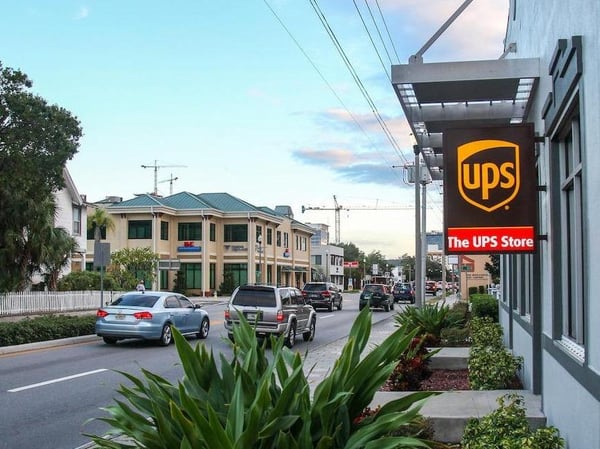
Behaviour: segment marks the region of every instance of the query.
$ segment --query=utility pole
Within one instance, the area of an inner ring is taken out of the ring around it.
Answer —
[[[188,166],[184,165],[158,165],[157,160],[154,160],[154,164],[152,165],[141,165],[142,168],[152,168],[154,171],[154,184],[153,195],[157,196],[158,192],[158,169],[161,168],[176,167],[180,167],[184,168]]]

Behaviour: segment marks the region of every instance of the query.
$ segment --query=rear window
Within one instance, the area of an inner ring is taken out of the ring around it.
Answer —
[[[266,307],[276,307],[276,302],[275,291],[272,289],[239,289],[238,291],[232,300],[232,305],[243,306]]]
[[[383,287],[380,285],[369,284],[364,287],[364,289],[365,291],[370,292],[381,292],[383,291]]]
[[[305,291],[319,291],[326,290],[327,288],[325,284],[312,283],[308,283],[307,285],[306,283],[303,289]]]
[[[142,307],[149,308],[153,307],[157,300],[158,300],[159,296],[146,294],[131,294],[118,297],[111,305]]]

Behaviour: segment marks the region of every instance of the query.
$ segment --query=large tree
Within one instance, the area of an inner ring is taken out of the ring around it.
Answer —
[[[46,203],[52,199],[53,193],[64,186],[63,171],[67,161],[76,154],[82,132],[79,121],[68,111],[56,105],[49,105],[43,98],[28,91],[33,84],[23,72],[2,66],[0,61],[0,292],[23,288],[29,280],[22,277],[44,262],[39,258],[44,254],[43,248],[33,246],[49,243],[31,238],[36,230],[47,229],[48,217]],[[23,249],[27,246],[27,252],[23,255]]]

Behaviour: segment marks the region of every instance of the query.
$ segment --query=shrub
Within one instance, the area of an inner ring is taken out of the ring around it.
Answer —
[[[129,382],[120,386],[118,392],[123,397],[105,409],[109,417],[98,418],[112,426],[111,434],[119,433],[133,441],[132,445],[118,447],[187,448],[209,448],[213,449],[236,448],[339,448],[354,449],[375,446],[379,440],[383,447],[429,447],[421,439],[411,436],[391,436],[392,432],[412,422],[418,417],[421,401],[430,396],[429,392],[418,392],[383,405],[373,415],[364,413],[378,390],[392,372],[400,355],[408,346],[414,336],[399,329],[362,358],[361,354],[367,345],[371,327],[371,312],[365,307],[354,321],[350,334],[340,356],[327,376],[312,392],[303,369],[301,355],[284,347],[284,337],[270,338],[271,354],[266,354],[267,342],[259,343],[252,326],[242,318],[240,325],[234,328],[233,358],[230,362],[222,356],[218,367],[214,355],[200,342],[194,348],[176,329],[173,336],[185,376],[176,385],[144,369],[140,375],[123,373]],[[90,436],[99,447],[117,448],[109,436]]]
[[[498,398],[499,408],[484,417],[470,419],[465,428],[461,443],[463,449],[564,449],[565,442],[559,435],[558,429],[551,427],[542,427],[532,432],[527,421],[522,395],[511,394]]]
[[[444,347],[462,347],[471,346],[471,341],[470,332],[468,328],[446,328],[442,330],[440,336],[440,345]]]
[[[420,390],[421,382],[431,376],[432,372],[429,368],[430,359],[437,351],[430,352],[424,345],[424,340],[414,337],[409,346],[401,355],[397,364],[389,378],[387,384],[392,391],[416,391]]]
[[[81,271],[77,272],[72,272],[59,279],[57,286],[57,291],[75,291],[100,290],[101,278],[100,272],[96,271]],[[111,273],[105,273],[102,282],[102,286],[104,290],[122,290],[113,277]]]
[[[478,294],[470,296],[471,306],[471,310],[472,316],[482,317],[487,316],[493,319],[492,320],[497,322],[499,314],[498,309],[498,303],[497,299],[493,296],[488,294]]]
[[[416,334],[425,340],[424,344],[427,346],[435,346],[440,344],[442,329],[456,327],[462,325],[463,319],[456,315],[450,314],[450,307],[444,304],[425,304],[422,308],[412,307],[407,307],[395,315],[394,318],[398,326],[402,327],[407,332],[411,332],[416,331]]]
[[[500,325],[494,322],[488,317],[475,317],[470,321],[472,347],[471,345],[468,365],[470,386],[476,390],[490,390],[507,388],[512,385],[523,361],[522,357],[514,357],[502,344],[502,329]]]
[[[52,315],[42,316],[43,317],[29,318],[16,322],[6,322],[0,323],[0,346],[9,346],[43,341],[87,335],[91,335],[95,333],[95,323],[96,319],[95,315],[80,316]]]

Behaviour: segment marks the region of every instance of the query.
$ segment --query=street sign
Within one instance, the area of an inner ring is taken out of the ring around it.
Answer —
[[[359,262],[357,261],[345,261],[344,264],[344,268],[358,268],[359,266]]]
[[[110,263],[110,243],[102,242],[95,242],[94,249],[94,254],[93,267],[96,268],[107,267]]]

